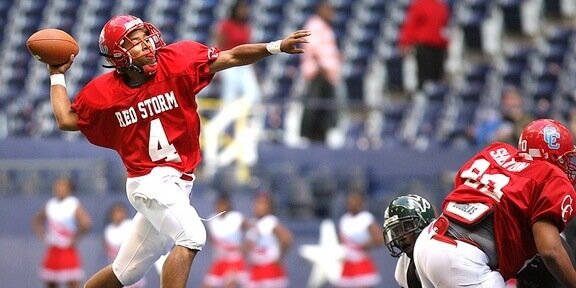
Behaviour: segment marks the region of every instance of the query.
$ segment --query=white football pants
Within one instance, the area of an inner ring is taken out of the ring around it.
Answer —
[[[173,245],[183,246],[195,250],[201,250],[206,240],[206,230],[195,208],[190,205],[189,195],[191,191],[193,182],[181,179],[181,173],[171,167],[156,167],[146,176],[127,178],[127,195],[130,202],[138,212],[134,217],[129,235],[122,244],[112,267],[115,274],[122,284],[127,285],[134,283],[143,277],[146,272],[162,255],[167,253]]]
[[[422,232],[417,239],[414,250],[414,259],[417,271],[422,283],[422,287],[427,288],[455,288],[459,287],[474,288],[505,288],[505,281],[499,272],[491,270],[488,264],[488,257],[484,252],[475,246],[462,241],[456,240],[457,245],[452,244],[431,238],[435,233],[432,229],[434,222],[427,226]]]

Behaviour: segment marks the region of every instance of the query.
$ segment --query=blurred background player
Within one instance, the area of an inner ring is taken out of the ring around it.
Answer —
[[[61,284],[71,288],[80,287],[80,283],[84,275],[84,271],[82,267],[81,259],[76,246],[79,239],[90,230],[92,224],[90,217],[76,197],[72,195],[74,188],[72,181],[65,177],[59,177],[54,181],[52,189],[54,195],[36,215],[33,220],[32,227],[37,237],[45,242],[47,246],[46,253],[40,269],[40,277],[48,287],[52,288],[57,287]]]
[[[301,30],[292,33],[284,39],[267,43],[245,44],[223,51],[188,39],[167,45],[162,38],[159,30],[152,24],[130,15],[113,16],[103,27],[99,39],[100,52],[114,71],[97,76],[81,89],[71,104],[66,85],[64,73],[72,66],[74,55],[69,62],[59,66],[49,66],[51,106],[59,128],[66,131],[80,131],[93,144],[116,151],[124,163],[128,175],[126,186],[128,200],[138,212],[133,219],[133,228],[113,263],[96,272],[85,284],[86,288],[121,287],[136,283],[163,254],[170,251],[162,267],[161,287],[186,287],[194,258],[206,242],[205,228],[189,198],[192,191],[195,169],[200,161],[200,120],[195,96],[212,81],[215,73],[233,67],[252,64],[268,56],[281,53],[298,54],[304,51],[296,45],[306,43],[310,32]]]
[[[121,244],[128,236],[132,221],[128,216],[128,210],[125,204],[120,202],[116,202],[110,206],[107,215],[107,221],[104,232],[104,242],[106,253],[109,263],[112,263],[117,255]],[[132,285],[125,287],[134,288],[139,288],[146,287],[146,278],[143,278]]]
[[[255,218],[250,220],[250,227],[247,232],[247,246],[250,262],[250,274],[248,288],[282,288],[289,287],[289,280],[284,265],[282,263],[293,242],[293,237],[292,232],[285,227],[273,213],[273,209],[274,205],[272,195],[265,192],[259,192],[255,197],[253,201],[253,214]]]
[[[346,251],[341,278],[338,281],[338,287],[376,287],[381,281],[378,270],[373,260],[369,254],[369,250],[379,247],[383,244],[383,240],[382,233],[372,214],[364,209],[364,199],[362,193],[357,191],[352,191],[347,196],[347,212],[341,216],[338,226],[340,242],[345,246]]]
[[[576,287],[576,271],[559,235],[569,221],[575,216],[573,204],[576,194],[574,187],[576,174],[574,142],[570,131],[560,122],[549,119],[540,119],[529,123],[523,130],[516,148],[508,144],[497,142],[486,147],[463,165],[456,175],[454,188],[444,200],[442,215],[428,227],[423,230],[417,240],[414,250],[416,269],[423,287],[505,287],[505,281],[516,276],[519,271],[530,259],[539,254],[548,270],[566,287]]]
[[[204,288],[214,288],[221,287],[226,288],[245,287],[248,275],[243,251],[244,233],[246,226],[245,218],[243,214],[233,209],[229,194],[221,193],[216,200],[215,205],[216,214],[213,219],[207,222],[208,242],[212,245],[214,252],[214,258],[212,263],[204,280]]]
[[[228,17],[217,24],[215,35],[216,46],[221,50],[228,50],[240,45],[250,43],[251,39],[250,8],[246,0],[237,0],[231,8]],[[245,97],[251,101],[255,102],[259,102],[261,98],[260,86],[253,66],[246,65],[232,68],[225,70],[220,73],[221,81],[221,98],[225,103],[241,97]]]
[[[390,256],[398,258],[395,273],[395,277],[396,281],[400,287],[409,288],[422,287],[416,272],[413,257],[413,250],[415,242],[421,231],[433,221],[436,216],[434,209],[428,200],[418,195],[411,194],[395,198],[386,209],[384,215],[383,233],[385,244],[390,252]]]

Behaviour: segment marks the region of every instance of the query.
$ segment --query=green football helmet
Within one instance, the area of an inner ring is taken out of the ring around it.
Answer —
[[[386,209],[384,215],[383,233],[385,242],[388,249],[392,257],[398,257],[403,253],[411,251],[418,236],[423,229],[434,220],[436,216],[434,209],[428,200],[418,195],[409,194],[407,195],[398,197],[393,200]]]

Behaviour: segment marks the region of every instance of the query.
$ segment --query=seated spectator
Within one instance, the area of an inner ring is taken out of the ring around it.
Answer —
[[[515,145],[517,144],[515,139],[518,139],[523,127],[532,120],[532,116],[526,110],[523,99],[518,89],[514,87],[508,87],[503,90],[500,107],[499,111],[489,109],[481,114],[481,119],[475,128],[474,134],[477,144],[482,146],[495,141],[500,141]]]
[[[515,145],[521,133],[523,127],[532,121],[532,116],[526,111],[524,101],[518,89],[514,87],[509,87],[504,89],[501,101],[501,105],[502,123],[496,132],[494,141],[500,141]]]

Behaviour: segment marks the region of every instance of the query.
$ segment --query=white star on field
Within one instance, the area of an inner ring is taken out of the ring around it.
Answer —
[[[330,220],[323,220],[320,226],[319,244],[311,244],[301,245],[299,249],[299,254],[313,265],[308,284],[308,288],[313,288],[322,287],[327,281],[333,284],[339,279],[342,271],[343,260],[345,253],[345,248],[339,243],[334,223]]]

